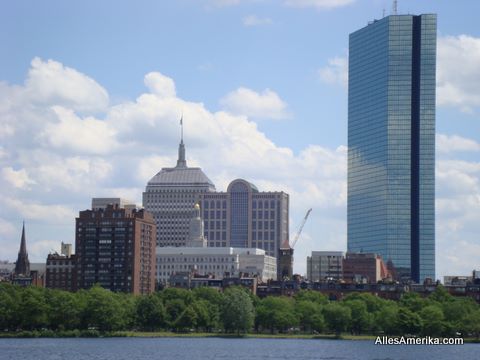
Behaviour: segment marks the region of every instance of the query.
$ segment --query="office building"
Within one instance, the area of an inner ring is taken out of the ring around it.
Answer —
[[[343,252],[335,251],[312,251],[311,256],[307,257],[307,277],[309,281],[314,282],[333,280],[341,280],[343,276],[343,259],[344,255]]]
[[[348,252],[378,253],[386,261],[391,261],[401,279],[422,282],[427,278],[435,279],[435,217],[434,204],[435,182],[435,75],[436,53],[436,14],[416,15],[391,15],[375,21],[350,35],[349,46],[348,145]]]
[[[209,276],[219,279],[234,277],[242,275],[246,275],[256,277],[263,282],[276,278],[276,258],[268,255],[264,250],[252,248],[214,247],[207,247],[207,242],[204,236],[203,223],[200,212],[200,206],[195,204],[191,217],[188,237],[187,238],[188,247],[157,247],[156,253],[157,259],[157,282],[161,285],[166,285],[173,278],[177,275],[183,276],[187,273],[191,273],[199,276]]]
[[[215,191],[215,187],[211,180],[206,176],[200,168],[192,167],[188,167],[185,156],[185,147],[182,136],[179,147],[177,165],[172,168],[164,168],[149,181],[143,194],[143,207],[154,216],[157,227],[157,246],[186,246],[186,241],[188,237],[192,207],[193,207],[199,194]]]
[[[387,268],[380,255],[372,253],[357,253],[347,252],[343,261],[343,280],[350,283],[376,283],[382,280],[391,278]]]
[[[98,283],[104,288],[114,291],[138,294],[147,294],[153,292],[155,288],[155,250],[156,228],[152,215],[142,209],[123,208],[117,204],[90,210],[81,211],[76,219],[76,243],[75,247],[77,260],[77,289],[87,289]]]
[[[281,245],[285,241],[288,245],[289,231],[289,196],[284,192],[260,192],[256,186],[242,179],[236,179],[229,184],[226,192],[212,192],[199,194],[199,200],[203,215],[204,225],[204,233],[210,247],[258,248],[265,250],[266,254],[278,259]],[[277,269],[281,268],[277,261]]]

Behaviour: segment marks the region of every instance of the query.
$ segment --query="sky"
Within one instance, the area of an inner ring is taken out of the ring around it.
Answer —
[[[75,217],[90,206],[92,197],[124,197],[140,204],[147,181],[163,167],[175,166],[180,131],[179,118],[183,112],[188,166],[200,166],[221,192],[237,177],[253,182],[262,191],[286,191],[290,196],[290,239],[294,237],[308,208],[314,209],[295,248],[294,272],[305,274],[307,255],[314,250],[346,250],[348,34],[392,12],[392,0],[272,0],[82,1],[75,2],[26,0],[0,3],[0,260],[16,261],[23,219],[26,224],[27,246],[31,262],[44,262],[49,251],[59,250],[61,242],[74,243]],[[436,154],[436,276],[440,279],[445,275],[467,275],[480,267],[480,30],[478,23],[479,0],[398,0],[398,14],[434,13],[438,14]]]

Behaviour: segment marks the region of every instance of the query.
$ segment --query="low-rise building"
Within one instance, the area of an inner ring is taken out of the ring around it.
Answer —
[[[376,283],[379,281],[389,278],[389,273],[387,268],[380,255],[372,253],[359,253],[347,252],[343,262],[343,278],[346,282],[357,283]]]
[[[340,251],[312,251],[311,256],[307,258],[307,277],[309,281],[314,282],[334,280],[340,280],[343,276],[343,263],[344,253]]]

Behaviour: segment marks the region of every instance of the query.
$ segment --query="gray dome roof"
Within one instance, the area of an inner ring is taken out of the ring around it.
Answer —
[[[178,166],[173,168],[164,168],[158,173],[148,182],[147,186],[173,186],[177,185],[184,186],[206,186],[214,189],[215,191],[215,186],[212,181],[208,178],[200,168],[188,167],[180,167]]]

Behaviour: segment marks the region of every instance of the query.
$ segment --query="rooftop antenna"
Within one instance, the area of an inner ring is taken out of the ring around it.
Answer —
[[[397,15],[398,13],[398,2],[397,0],[393,0],[393,5],[392,9],[393,15]]]
[[[183,144],[183,111],[182,109],[181,120],[180,118],[181,132],[181,141]]]
[[[382,17],[383,19],[385,16],[385,8],[383,8]]]

